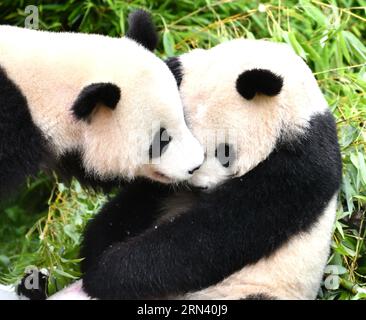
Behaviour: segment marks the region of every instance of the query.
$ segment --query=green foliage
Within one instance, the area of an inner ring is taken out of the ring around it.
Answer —
[[[106,196],[87,190],[82,189],[79,183],[75,179],[68,187],[54,179],[54,181],[41,177],[25,187],[19,198],[14,201],[15,205],[3,205],[1,209],[0,224],[1,228],[0,237],[1,248],[0,259],[1,282],[14,283],[20,279],[26,267],[33,266],[40,268],[47,268],[50,272],[50,285],[49,289],[51,293],[56,291],[80,276],[78,253],[81,239],[81,235],[86,223],[101,207],[106,200]],[[32,202],[36,202],[37,206],[35,208]]]
[[[24,25],[24,7],[28,4],[38,4],[40,15],[40,25],[41,29],[89,32],[121,36],[125,33],[127,14],[137,8],[144,8],[150,10],[162,36],[158,51],[161,57],[176,55],[197,47],[208,48],[228,39],[241,37],[252,38],[265,38],[290,44],[299,55],[303,57],[312,69],[338,122],[339,136],[343,160],[343,181],[334,233],[328,273],[336,274],[340,281],[334,281],[332,289],[323,286],[319,297],[323,299],[366,299],[366,247],[365,243],[366,173],[365,143],[366,139],[366,27],[366,0],[344,0],[324,2],[316,0],[258,2],[241,0],[151,0],[133,0],[37,1],[3,0],[0,4],[0,24]],[[52,273],[51,293],[79,275],[77,255],[82,229],[86,222],[100,207],[105,200],[104,196],[83,190],[76,181],[69,187],[41,176],[21,192],[18,198],[0,206],[0,250],[0,271],[4,282],[12,282],[20,277],[25,266],[32,265],[48,268]]]

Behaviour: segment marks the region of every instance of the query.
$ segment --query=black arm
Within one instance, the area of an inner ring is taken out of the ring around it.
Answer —
[[[120,193],[113,199],[106,204],[102,209],[88,224],[85,231],[80,256],[84,259],[81,264],[82,273],[87,271],[92,264],[96,262],[101,253],[113,243],[123,241],[140,233],[149,227],[155,220],[159,213],[159,205],[162,198],[173,192],[170,186],[164,185],[146,180],[140,179],[128,185],[126,185]]]
[[[243,215],[237,210],[230,212],[230,208],[223,203],[218,206],[212,206],[212,200],[209,206],[199,205],[178,217],[172,222],[162,224],[156,229],[150,229],[138,237],[132,238],[125,242],[115,243],[106,250],[95,265],[87,271],[83,278],[84,288],[89,295],[103,299],[140,299],[161,298],[203,288],[219,281],[226,275],[232,272],[243,263],[242,250],[238,250],[239,246],[244,249],[243,236],[251,224],[246,229],[241,220]],[[227,198],[229,204],[233,198]]]
[[[318,219],[328,202],[336,193],[340,184],[341,164],[334,124],[330,115],[322,115],[314,118],[309,133],[302,140],[292,144],[281,145],[264,161],[244,176],[230,181],[218,188],[212,193],[202,196],[198,204],[172,221],[163,224],[156,229],[149,229],[142,234],[122,243],[115,243],[103,253],[99,260],[84,276],[84,288],[91,296],[103,299],[129,299],[160,298],[177,295],[207,287],[218,282],[247,264],[254,263],[260,259],[271,254],[293,235],[309,229]]]

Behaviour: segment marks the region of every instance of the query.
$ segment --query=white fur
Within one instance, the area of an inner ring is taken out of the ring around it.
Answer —
[[[27,99],[33,120],[52,144],[55,154],[60,155],[71,150],[80,150],[84,157],[83,161],[88,171],[100,177],[119,176],[130,178],[141,175],[157,178],[154,172],[160,172],[174,181],[189,178],[188,171],[203,163],[203,150],[186,126],[178,91],[174,78],[164,63],[142,46],[127,38],[112,38],[107,36],[72,33],[60,33],[31,30],[8,26],[0,26],[0,66],[5,69],[8,75],[19,87]],[[100,105],[89,123],[75,120],[70,111],[71,106],[83,88],[88,85],[97,82],[112,82],[121,88],[121,99],[114,111]],[[160,122],[174,138],[158,164],[149,165],[147,156],[152,134],[157,130]]]
[[[215,138],[217,143],[224,142],[229,139],[236,143],[236,148],[237,161],[228,169],[223,168],[214,156],[214,147],[207,151],[207,158],[200,170],[196,171],[191,180],[193,185],[204,187],[212,187],[225,180],[230,175],[235,174],[239,176],[243,175],[267,157],[273,149],[280,133],[290,136],[300,133],[306,128],[312,115],[324,112],[327,108],[327,104],[308,66],[287,45],[259,40],[238,39],[226,42],[208,50],[196,49],[180,57],[184,75],[180,89],[188,123],[196,137],[200,140],[203,145],[207,145],[207,140],[212,142]],[[284,85],[279,95],[274,97],[257,96],[252,100],[246,100],[236,91],[236,80],[241,73],[255,68],[267,69],[283,77]]]
[[[79,280],[74,283],[60,291],[53,295],[48,298],[48,300],[93,300],[92,298],[85,293],[82,287],[82,280]]]

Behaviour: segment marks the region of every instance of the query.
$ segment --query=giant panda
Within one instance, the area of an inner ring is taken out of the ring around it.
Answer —
[[[76,175],[88,184],[120,181],[142,176],[163,182],[172,182],[189,178],[192,171],[203,162],[203,149],[187,128],[176,82],[167,66],[151,52],[157,45],[157,36],[149,15],[143,11],[137,11],[130,16],[130,27],[125,38],[114,38],[94,34],[62,33],[39,31],[9,26],[0,26],[0,198],[3,198],[23,182],[26,176],[36,173],[40,168],[56,170],[63,174]]]
[[[310,69],[287,45],[258,40],[239,39],[227,42],[208,50],[197,49],[167,61],[179,84],[187,122],[194,134],[207,148],[204,164],[193,173],[190,183],[195,189],[171,187],[144,180],[138,180],[121,191],[89,224],[85,233],[81,256],[85,258],[82,264],[83,279],[54,298],[151,299],[315,299],[329,252],[331,236],[336,210],[336,201],[341,179],[341,160],[334,119]]]

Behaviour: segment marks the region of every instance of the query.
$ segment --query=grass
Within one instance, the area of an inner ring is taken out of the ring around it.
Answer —
[[[41,29],[90,32],[121,36],[125,31],[127,14],[136,8],[145,8],[151,11],[162,37],[157,53],[162,57],[173,56],[197,47],[209,48],[225,40],[239,37],[252,38],[263,38],[289,43],[299,55],[303,57],[312,69],[337,121],[343,161],[343,178],[332,244],[332,252],[326,272],[325,282],[332,285],[323,286],[319,294],[320,299],[366,299],[366,223],[365,219],[366,203],[366,59],[366,0],[317,1],[267,1],[260,4],[254,1],[232,0],[213,1],[207,0],[169,0],[155,1],[132,0],[128,1],[96,0],[70,1],[31,1],[38,4]],[[0,207],[0,282],[11,283],[18,280],[26,266],[31,265],[48,268],[51,272],[50,292],[55,291],[79,276],[77,255],[81,233],[86,220],[94,214],[106,200],[106,196],[83,190],[75,180],[69,187],[57,181],[57,177],[45,178],[41,173],[38,178],[30,180],[16,198],[10,199]],[[17,0],[3,0],[0,4],[0,24],[24,25],[24,8],[29,2]]]

